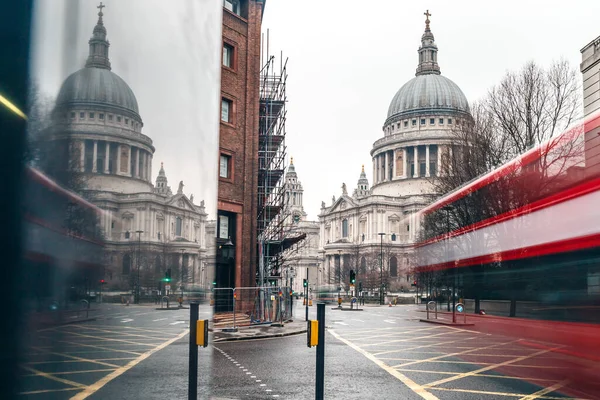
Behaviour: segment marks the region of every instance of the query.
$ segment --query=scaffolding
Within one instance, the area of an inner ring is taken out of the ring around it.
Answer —
[[[285,143],[286,101],[287,59],[280,58],[279,66],[275,61],[275,57],[268,55],[267,45],[267,59],[261,70],[260,77],[259,143],[258,160],[258,188],[257,215],[258,260],[257,285],[262,286],[273,284],[280,279],[280,270],[282,245],[285,239],[283,227],[287,216],[284,212],[284,180],[286,147]]]

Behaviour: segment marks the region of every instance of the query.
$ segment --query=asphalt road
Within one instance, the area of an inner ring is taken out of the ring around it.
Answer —
[[[569,359],[557,355],[547,346],[527,345],[515,338],[467,329],[418,322],[424,316],[415,306],[369,307],[357,312],[333,310],[330,304],[326,309],[325,399],[365,399],[380,398],[405,399],[530,399],[599,398],[595,392],[583,392],[564,378],[564,371],[570,368]],[[104,305],[97,320],[42,330],[31,335],[20,371],[23,399],[138,399],[187,399],[188,374],[189,310],[158,311],[151,306]],[[271,339],[215,343],[205,349],[199,349],[198,398],[223,399],[314,399],[316,348],[307,348],[305,335]],[[201,305],[200,318],[210,318],[210,307]],[[297,302],[296,317],[304,320],[304,308]],[[316,309],[315,305],[310,308],[309,319],[315,319]]]

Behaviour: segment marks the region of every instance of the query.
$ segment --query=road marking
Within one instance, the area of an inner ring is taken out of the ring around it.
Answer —
[[[113,371],[116,369],[114,368],[108,368],[106,369],[85,370],[75,371],[55,372],[52,373],[52,375],[63,375],[76,374],[93,373],[102,372]],[[26,375],[22,375],[20,376],[27,377],[35,376],[39,375],[37,374],[32,373],[32,374]]]
[[[169,324],[169,325],[173,325],[182,324],[186,322],[184,321],[177,321]]]
[[[140,343],[127,340],[110,338],[105,337],[88,335],[80,333],[78,333],[70,331],[65,331],[68,335],[79,336],[88,338],[92,338],[101,341],[112,341],[125,343],[130,344],[148,346],[153,346],[152,344]]]
[[[117,365],[104,362],[97,360],[84,358],[75,356],[68,354],[56,352],[46,351],[43,353],[57,355],[62,357],[69,358],[76,361],[80,362],[84,362],[97,364],[110,367],[118,368],[119,366]]]
[[[95,348],[109,352],[119,352],[137,355],[138,356],[142,355],[142,353],[124,350],[110,348],[101,346],[86,344],[68,341],[57,341],[60,343],[64,343],[71,344],[76,346],[87,347]]]
[[[540,390],[536,392],[526,396],[522,397],[521,400],[533,400],[541,397],[548,393],[555,391],[565,386],[569,383],[569,380],[565,380],[560,382],[559,382],[551,386]]]
[[[383,320],[383,322],[390,323],[396,323],[396,321],[392,320]]]
[[[121,320],[122,323],[126,323],[134,321],[134,319],[133,319],[127,318],[129,319],[125,319]]]
[[[351,319],[351,320],[361,322],[365,322],[363,320],[357,319]]]
[[[23,392],[19,393],[19,395],[30,395],[46,393],[59,392],[66,391],[81,390],[80,388],[76,387],[71,387],[67,388],[57,389],[39,390],[35,391]]]
[[[464,389],[452,388],[446,388],[436,387],[430,389],[435,390],[451,392],[459,392],[466,393],[490,395],[510,397],[522,397],[527,395],[522,393],[520,394],[516,393],[500,392],[489,392],[485,391]],[[586,400],[579,398],[575,398],[543,396],[543,399],[548,400]]]
[[[476,370],[468,372],[455,376],[443,379],[423,385],[426,387],[431,387],[450,382],[455,380],[464,378],[470,376],[476,375],[476,374],[508,365],[528,359],[536,356],[542,354],[562,348],[564,346],[559,346],[551,349],[539,351],[528,356],[524,356],[516,358],[512,360],[503,362],[495,364]]]
[[[159,318],[161,319],[156,319],[151,322],[163,321],[161,320],[167,320],[167,318]]]
[[[347,326],[349,325],[345,323],[340,321],[334,321],[335,325],[336,324]]]
[[[46,378],[52,380],[78,388],[86,388],[87,386],[80,383],[65,379],[57,377],[51,374],[43,372],[33,368],[25,366],[26,365],[21,365],[21,368],[33,373],[38,376],[41,376]]]
[[[149,357],[156,352],[166,347],[189,334],[189,330],[185,330],[177,336],[148,351],[126,365],[117,369],[112,373],[106,376],[100,380],[89,386],[83,391],[72,397],[71,400],[81,400],[85,399],[96,392],[109,382]]]
[[[341,341],[360,353],[390,374],[398,379],[414,392],[427,400],[439,400],[438,397],[427,391],[420,385],[378,359],[373,355],[362,349],[356,345],[340,336],[333,330],[327,331],[340,341]]]

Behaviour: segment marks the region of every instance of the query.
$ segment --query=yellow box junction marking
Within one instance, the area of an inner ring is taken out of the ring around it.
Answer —
[[[373,355],[362,349],[356,345],[340,336],[333,330],[327,331],[336,338],[360,353],[390,374],[398,379],[414,392],[426,400],[440,400],[435,396],[427,391],[420,385],[378,359]]]

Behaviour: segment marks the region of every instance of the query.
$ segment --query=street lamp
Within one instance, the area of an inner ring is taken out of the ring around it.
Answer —
[[[181,261],[181,272],[180,276],[181,278],[180,283],[181,297],[181,301],[183,301],[183,277],[184,259],[184,255],[185,249],[181,249],[182,254]],[[180,304],[181,306],[181,303]]]
[[[339,259],[338,270],[338,305],[342,306],[341,305],[339,302],[339,300],[341,297],[341,279],[342,259],[342,254],[341,256],[342,250],[338,250]]]
[[[380,305],[383,305],[383,299],[384,301],[383,294],[383,237],[387,234],[385,233],[379,233],[377,234],[381,237],[380,256]]]
[[[448,205],[441,208],[446,214],[446,231],[445,250],[447,259],[450,260],[448,253],[448,249],[450,236],[450,226],[449,215],[452,208]],[[456,267],[454,267],[452,271],[452,279],[453,283],[452,288],[452,319],[453,323],[456,323]]]
[[[142,230],[137,230],[136,232],[138,235],[138,244],[137,265],[137,279],[136,296],[135,303],[139,305],[140,297],[140,264],[141,242],[141,236]]]

